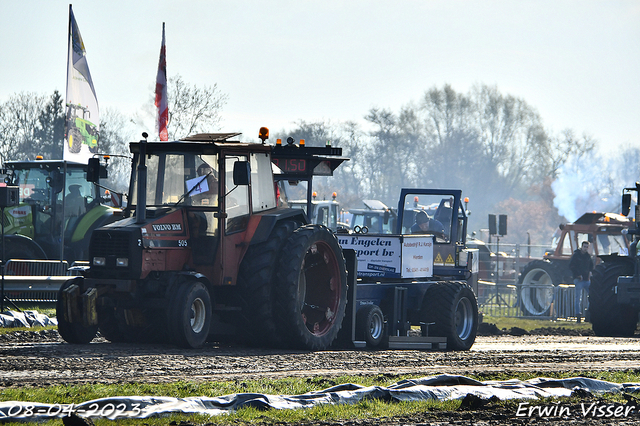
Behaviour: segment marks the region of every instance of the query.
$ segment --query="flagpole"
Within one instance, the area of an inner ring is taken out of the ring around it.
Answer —
[[[69,64],[71,60],[72,48],[72,18],[73,14],[72,9],[72,4],[69,4],[69,15],[68,36],[67,75],[65,101],[65,137],[63,141],[62,153],[63,165],[63,177],[62,200],[62,218],[60,226],[60,263],[64,264],[64,249],[65,207],[66,176],[67,172],[67,163],[64,159],[65,144],[68,144],[69,130],[69,109],[67,106],[69,102],[68,100],[69,92],[69,75],[70,69]]]
[[[65,130],[62,151],[61,159],[64,159],[65,155],[65,145],[67,141],[69,129],[68,127],[69,123],[69,110],[67,106],[69,102],[68,98],[69,94],[69,65],[71,54],[71,44],[72,22],[72,4],[69,4],[69,14],[68,33],[67,48],[68,46],[67,62],[66,66],[67,70],[66,82],[65,101]]]

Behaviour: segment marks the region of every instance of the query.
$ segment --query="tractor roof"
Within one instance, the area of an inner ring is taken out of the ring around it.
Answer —
[[[67,168],[86,168],[88,164],[70,161],[58,160],[27,160],[19,161],[6,161],[4,164],[9,168],[15,169],[38,168],[54,168],[63,167],[66,162]]]
[[[593,212],[584,214],[574,222],[574,224],[585,225],[601,223],[612,224],[631,224],[633,221],[629,218],[615,213]]]
[[[253,151],[261,152],[270,150],[271,146],[259,143],[250,143],[228,140],[242,133],[203,133],[186,137],[180,140],[167,142],[155,141],[146,142],[146,151],[149,155],[155,152],[167,152],[176,151],[194,153],[213,153],[217,152],[221,149],[229,148],[252,152]],[[130,142],[130,152],[135,153],[139,152],[140,142]]]

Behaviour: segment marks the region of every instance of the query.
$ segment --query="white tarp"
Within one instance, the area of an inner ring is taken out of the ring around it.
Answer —
[[[43,326],[57,325],[57,321],[55,318],[51,318],[34,310],[26,310],[22,312],[18,312],[9,310],[4,313],[0,313],[0,327],[22,327]]]
[[[364,400],[377,399],[390,402],[432,400],[440,401],[462,399],[470,394],[486,400],[495,396],[501,400],[516,399],[530,400],[551,397],[567,397],[577,390],[598,394],[626,392],[631,393],[640,393],[640,383],[620,384],[580,377],[561,379],[538,378],[525,381],[516,380],[480,382],[463,376],[449,375],[440,375],[401,381],[388,387],[374,386],[366,387],[355,384],[342,384],[319,391],[315,391],[300,395],[273,395],[253,393],[234,394],[216,397],[194,397],[184,398],[140,396],[102,398],[75,405],[8,401],[0,402],[0,422],[11,421],[37,421],[68,416],[72,412],[81,417],[118,419],[123,418],[144,418],[175,413],[221,415],[246,407],[262,409],[301,409],[326,404],[354,404]]]

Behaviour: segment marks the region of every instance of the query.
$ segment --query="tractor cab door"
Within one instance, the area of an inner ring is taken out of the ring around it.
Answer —
[[[230,152],[224,154],[222,162],[224,169],[222,185],[223,191],[223,227],[224,237],[222,241],[220,257],[223,267],[223,283],[236,285],[238,268],[243,255],[247,248],[247,244],[250,237],[247,232],[251,215],[263,211],[276,208],[276,201],[270,157],[267,153],[261,152],[237,154]]]
[[[222,221],[222,231],[224,236],[221,241],[219,259],[221,259],[223,275],[222,280],[224,285],[231,285],[236,283],[238,265],[244,248],[243,244],[250,215],[249,200],[249,185],[234,185],[233,173],[236,162],[246,162],[248,157],[244,154],[229,154],[225,155],[221,162],[223,169],[221,175],[221,187]]]

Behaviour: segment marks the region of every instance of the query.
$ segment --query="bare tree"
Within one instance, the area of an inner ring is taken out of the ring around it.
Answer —
[[[167,127],[170,140],[178,139],[195,133],[208,132],[218,128],[221,119],[220,112],[227,101],[227,95],[222,93],[218,90],[217,85],[199,87],[185,82],[180,75],[169,78],[168,86],[169,118]]]
[[[35,134],[38,127],[40,115],[46,103],[46,98],[45,96],[27,92],[21,92],[10,97],[8,101],[0,105],[0,153],[3,162],[9,160],[22,160],[34,155],[32,148],[32,142],[35,138]]]
[[[284,130],[272,133],[271,139],[275,140],[279,138],[285,143],[287,138],[291,136],[297,144],[304,138],[306,146],[324,146],[328,144],[342,148],[342,154],[350,159],[342,163],[334,172],[333,177],[315,177],[313,184],[321,198],[328,198],[333,192],[337,192],[340,203],[344,207],[360,207],[360,201],[363,195],[362,167],[363,161],[364,144],[363,139],[364,135],[357,124],[353,122],[343,122],[333,123],[329,121],[315,122],[307,122],[301,119],[291,131]]]
[[[100,136],[100,142],[99,147],[100,153],[110,155],[109,176],[106,185],[118,191],[125,192],[128,190],[129,177],[131,170],[131,155],[128,144],[135,139],[133,122],[117,110],[112,108],[106,108],[101,111]]]

